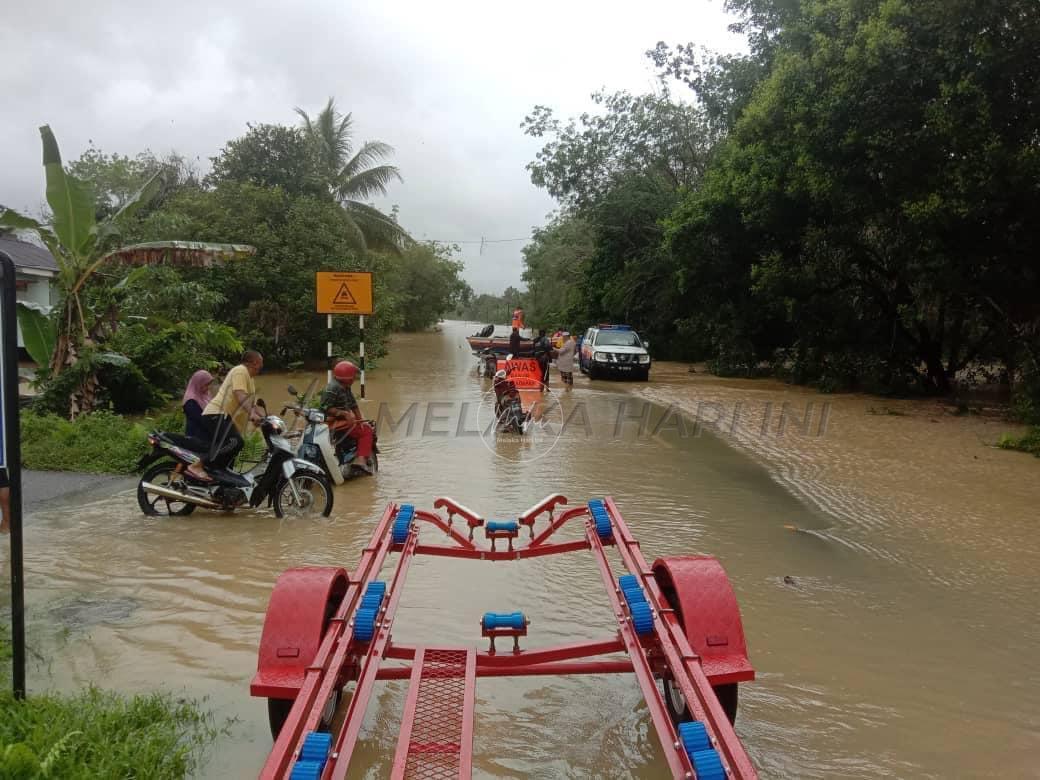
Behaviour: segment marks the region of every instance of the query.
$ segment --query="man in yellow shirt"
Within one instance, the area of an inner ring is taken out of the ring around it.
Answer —
[[[259,422],[263,417],[262,408],[255,406],[256,394],[253,378],[261,372],[264,357],[258,352],[250,350],[243,354],[241,363],[229,371],[216,394],[203,410],[202,421],[208,431],[211,441],[209,453],[187,469],[187,474],[199,481],[212,482],[212,477],[205,471],[209,468],[227,469],[244,446],[243,434],[249,421]]]

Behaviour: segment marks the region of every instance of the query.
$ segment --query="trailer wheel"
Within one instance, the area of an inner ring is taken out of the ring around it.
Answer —
[[[270,728],[273,740],[277,740],[279,734],[294,704],[295,700],[268,698],[268,711]],[[323,710],[319,726],[319,731],[329,731],[340,701],[341,692],[338,688],[333,690]]]
[[[682,581],[684,588],[696,591],[700,583],[702,590],[719,587],[718,580],[680,580],[673,578],[684,564],[702,572],[716,576],[726,576],[717,562],[704,557],[695,556],[683,558],[667,558],[654,562],[654,577],[657,581],[657,586],[670,607],[675,610],[675,617],[685,630],[692,647],[704,657],[705,648],[698,646],[691,631],[691,626],[683,618],[681,600],[676,590],[676,581]],[[691,716],[679,687],[671,677],[665,677],[661,680],[665,688],[665,705],[675,724],[690,720]],[[710,686],[731,724],[735,723],[739,696],[737,682],[725,682]],[[744,640],[742,627],[739,644],[743,654]],[[685,577],[691,576],[691,572],[687,569]],[[736,621],[740,620],[737,612]]]
[[[295,701],[288,699],[268,698],[268,706],[269,724],[273,741],[277,739]],[[341,689],[334,688],[323,710],[319,724],[319,731],[329,731],[341,699]],[[322,631],[323,636],[342,601],[344,593],[339,593],[333,595],[326,603]]]
[[[665,703],[672,720],[676,724],[687,721],[691,718],[682,693],[671,678],[664,678]],[[712,687],[717,699],[731,724],[735,724],[738,708],[738,683],[729,683]]]

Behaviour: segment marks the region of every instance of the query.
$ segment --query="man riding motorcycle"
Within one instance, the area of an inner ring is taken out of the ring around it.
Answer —
[[[522,433],[524,424],[531,416],[523,411],[520,394],[515,384],[508,376],[506,370],[498,370],[494,376],[493,388],[496,397],[495,404],[495,414],[498,425],[517,433]]]
[[[333,369],[333,378],[323,391],[319,406],[325,414],[331,432],[338,437],[337,452],[341,450],[340,444],[348,437],[357,441],[356,456],[352,464],[369,474],[374,473],[371,461],[373,449],[373,428],[362,416],[357,402],[352,392],[351,387],[359,371],[356,365],[349,361],[339,361]]]

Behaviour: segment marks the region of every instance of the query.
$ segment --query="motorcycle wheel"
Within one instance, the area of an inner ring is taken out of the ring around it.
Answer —
[[[273,501],[274,512],[278,518],[291,517],[307,518],[318,515],[328,517],[331,513],[333,505],[333,490],[331,481],[323,474],[308,472],[297,472],[292,478],[292,482],[300,496],[301,504],[296,503],[290,481],[285,479],[281,480],[275,490]]]
[[[174,489],[180,489],[183,484],[179,475],[175,476],[176,462],[166,461],[154,465],[143,474],[139,483],[137,491],[137,496],[140,508],[145,515],[152,516],[185,516],[190,514],[196,509],[196,505],[188,502],[178,502],[156,495],[148,494],[141,488],[141,483],[147,482]]]

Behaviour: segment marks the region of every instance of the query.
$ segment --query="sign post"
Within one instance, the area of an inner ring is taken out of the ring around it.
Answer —
[[[365,315],[373,314],[372,274],[368,272],[317,272],[315,288],[316,292],[316,313],[327,315],[328,340],[327,347],[328,366],[327,373],[327,381],[331,381],[332,373],[332,314],[359,314],[360,343],[359,347],[360,369],[360,397],[365,399],[365,374],[364,323]]]
[[[16,276],[13,261],[6,253],[0,251],[0,356],[0,463],[0,467],[6,468],[10,484],[9,506],[11,569],[12,685],[15,698],[24,698],[26,689],[25,676],[25,640],[24,601],[20,427],[18,397],[18,359],[16,299]]]

